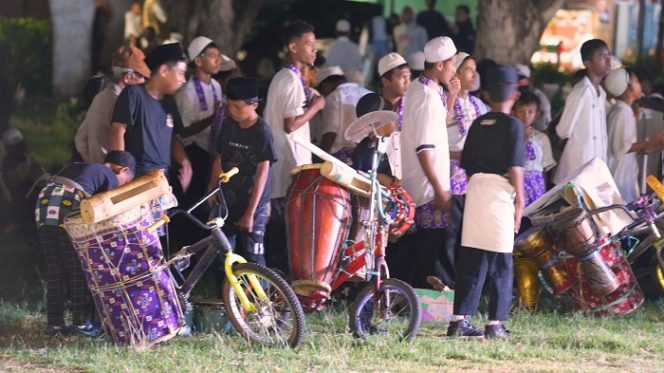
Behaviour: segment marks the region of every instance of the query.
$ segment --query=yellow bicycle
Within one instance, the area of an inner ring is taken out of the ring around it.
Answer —
[[[179,287],[179,295],[184,302],[188,302],[192,290],[219,254],[225,253],[224,270],[226,278],[222,286],[223,300],[227,314],[237,332],[249,341],[264,345],[275,345],[296,347],[303,339],[305,327],[303,310],[293,290],[284,279],[271,269],[254,263],[249,263],[241,256],[233,252],[233,248],[229,240],[222,230],[228,213],[221,185],[228,182],[239,170],[233,167],[229,172],[220,174],[217,187],[188,210],[174,210],[147,228],[152,230],[167,222],[176,215],[181,214],[202,228],[210,232],[209,236],[189,246],[185,246],[169,259],[168,264],[172,271],[180,272],[188,266],[189,257],[198,253],[203,252],[196,264],[186,277],[179,275],[183,280]],[[192,211],[217,194],[226,216],[215,218],[204,224],[192,215]]]

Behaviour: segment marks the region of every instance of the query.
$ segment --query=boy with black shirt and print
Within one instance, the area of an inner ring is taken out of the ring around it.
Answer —
[[[256,112],[258,105],[258,91],[256,78],[233,78],[228,82],[227,95],[227,115],[222,126],[215,145],[216,156],[213,162],[212,171],[209,183],[209,189],[215,188],[221,170],[227,171],[236,166],[239,170],[239,174],[230,179],[229,183],[222,186],[229,213],[229,218],[223,229],[231,242],[235,243],[239,235],[240,242],[249,260],[259,264],[266,265],[264,254],[264,236],[266,223],[269,217],[270,167],[276,160],[273,145],[272,133],[268,125]]]

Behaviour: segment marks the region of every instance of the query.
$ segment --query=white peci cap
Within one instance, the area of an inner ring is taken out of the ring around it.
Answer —
[[[412,53],[409,57],[408,55],[408,62],[409,66],[412,70],[419,71],[423,71],[424,69],[425,57],[423,52],[420,51]]]
[[[451,38],[445,36],[443,37],[437,37],[428,41],[425,45],[424,49],[425,61],[430,63],[434,63],[448,60],[454,56],[457,52],[457,48]]]
[[[329,66],[331,67],[326,67],[320,70],[318,74],[318,84],[328,78],[332,76],[344,76],[344,72],[340,66]]]
[[[626,90],[628,86],[629,82],[629,73],[623,68],[616,68],[618,69],[611,70],[608,75],[604,78],[603,85],[607,92],[614,97],[618,97],[622,95]]]
[[[382,57],[378,62],[378,70],[379,76],[383,76],[387,72],[399,66],[407,64],[406,60],[398,53],[392,52]]]
[[[350,32],[351,28],[351,26],[348,20],[344,19],[341,19],[337,21],[336,26],[335,28],[337,32],[347,33]]]

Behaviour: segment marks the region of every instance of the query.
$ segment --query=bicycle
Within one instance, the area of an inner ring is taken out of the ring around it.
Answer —
[[[233,247],[222,229],[228,216],[228,211],[221,186],[239,171],[236,167],[219,175],[219,181],[216,188],[187,210],[175,209],[152,224],[147,230],[153,231],[180,213],[198,226],[210,232],[209,236],[174,253],[167,263],[170,269],[180,274],[179,295],[182,302],[188,302],[191,292],[218,255],[223,253],[225,257],[224,264],[224,271],[226,278],[222,286],[223,301],[228,316],[235,330],[248,341],[263,345],[277,345],[295,347],[301,343],[305,329],[304,312],[293,290],[284,279],[271,269],[254,263],[249,263],[241,256],[233,252]],[[192,215],[191,212],[217,194],[219,202],[225,212],[225,216],[215,218],[204,224]],[[186,278],[181,272],[188,267],[190,256],[203,252],[198,261]]]
[[[367,176],[370,180],[369,201],[369,218],[362,223],[366,239],[344,248],[341,267],[331,288],[335,289],[366,266],[366,281],[369,282],[358,294],[349,308],[350,330],[357,337],[365,338],[373,334],[389,335],[395,334],[403,340],[412,341],[420,327],[421,319],[421,306],[412,287],[401,280],[389,278],[389,270],[384,257],[392,218],[385,212],[384,207],[388,193],[394,192],[394,189],[383,190],[378,181],[378,162],[386,151],[386,138],[374,131],[376,144],[372,160],[372,167]]]

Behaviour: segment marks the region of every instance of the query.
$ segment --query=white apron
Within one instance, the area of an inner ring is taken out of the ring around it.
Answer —
[[[473,175],[468,182],[464,212],[461,245],[464,246],[493,252],[508,253],[512,252],[514,241],[514,207],[515,189],[505,177],[494,174],[477,173]]]

